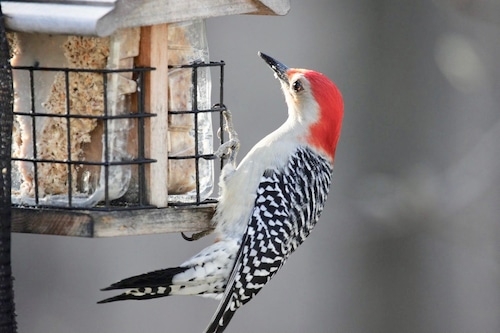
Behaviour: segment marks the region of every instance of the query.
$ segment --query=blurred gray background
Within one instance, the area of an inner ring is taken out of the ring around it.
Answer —
[[[292,66],[320,70],[337,83],[345,98],[344,126],[336,161],[332,191],[322,219],[307,241],[254,300],[237,312],[227,332],[325,332],[467,332],[500,333],[500,39],[500,7],[496,1],[419,1],[318,0],[292,2],[291,12],[284,17],[238,16],[206,20],[212,60],[226,60],[226,103],[234,113],[235,125],[242,141],[241,157],[263,136],[281,124],[287,113],[278,83],[256,53],[261,50]],[[217,307],[217,301],[193,297],[173,297],[141,302],[127,302],[99,305],[95,302],[110,295],[98,289],[127,276],[178,264],[211,242],[211,238],[192,243],[183,241],[179,234],[96,239],[17,234],[13,235],[13,265],[19,332],[41,333],[138,332],[202,332]]]

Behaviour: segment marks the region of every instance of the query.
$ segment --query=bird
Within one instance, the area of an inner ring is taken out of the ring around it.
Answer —
[[[319,219],[327,198],[331,183],[335,155],[341,131],[344,108],[343,98],[337,86],[325,75],[317,71],[298,68],[290,68],[272,57],[260,52],[259,56],[267,63],[280,83],[288,108],[288,117],[281,126],[258,142],[239,163],[229,163],[224,166],[220,178],[220,193],[213,218],[211,222],[215,229],[216,241],[177,267],[163,269],[139,275],[119,281],[101,290],[129,289],[124,293],[98,302],[105,303],[123,300],[141,300],[176,295],[197,295],[211,297],[221,301],[204,333],[223,333],[237,310],[252,299],[277,272],[289,257],[308,236]]]

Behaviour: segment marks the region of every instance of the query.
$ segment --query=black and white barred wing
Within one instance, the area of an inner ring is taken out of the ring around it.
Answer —
[[[221,333],[227,325],[237,309],[247,302],[260,291],[263,286],[273,277],[289,256],[306,238],[318,220],[326,199],[331,181],[332,165],[325,159],[307,148],[298,149],[291,157],[285,168],[281,170],[267,170],[262,177],[257,193],[254,209],[245,234],[221,303],[205,333]]]

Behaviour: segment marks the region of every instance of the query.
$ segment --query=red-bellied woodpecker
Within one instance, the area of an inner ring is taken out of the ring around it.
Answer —
[[[341,129],[343,113],[343,100],[337,87],[323,74],[311,70],[290,68],[263,53],[259,53],[275,73],[281,84],[288,107],[288,118],[283,125],[256,144],[236,168],[230,163],[224,167],[221,177],[221,194],[213,220],[218,241],[177,267],[155,271],[122,280],[103,290],[132,289],[120,295],[104,300],[99,303],[131,299],[147,299],[173,295],[198,295],[209,296],[222,300],[205,333],[223,332],[237,309],[254,297],[282,266],[290,255],[306,238],[318,220],[326,200],[331,182],[334,158]]]

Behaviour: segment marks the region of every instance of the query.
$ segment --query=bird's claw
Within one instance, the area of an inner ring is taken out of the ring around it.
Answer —
[[[238,139],[233,138],[227,141],[220,146],[214,153],[214,155],[218,158],[227,158],[231,163],[235,160],[237,152],[238,152],[240,143]]]
[[[183,232],[181,232],[182,238],[187,241],[195,241],[200,239],[208,235],[213,232],[213,228],[211,228],[200,232],[194,233],[190,236],[188,236]]]
[[[229,140],[221,145],[213,154],[218,158],[227,158],[229,163],[235,165],[236,160],[236,156],[239,150],[240,144],[238,137],[238,135],[235,130],[232,121],[232,113],[228,110],[224,110],[223,113],[225,120],[224,130],[228,132],[229,136]],[[220,128],[217,135],[220,137]]]

